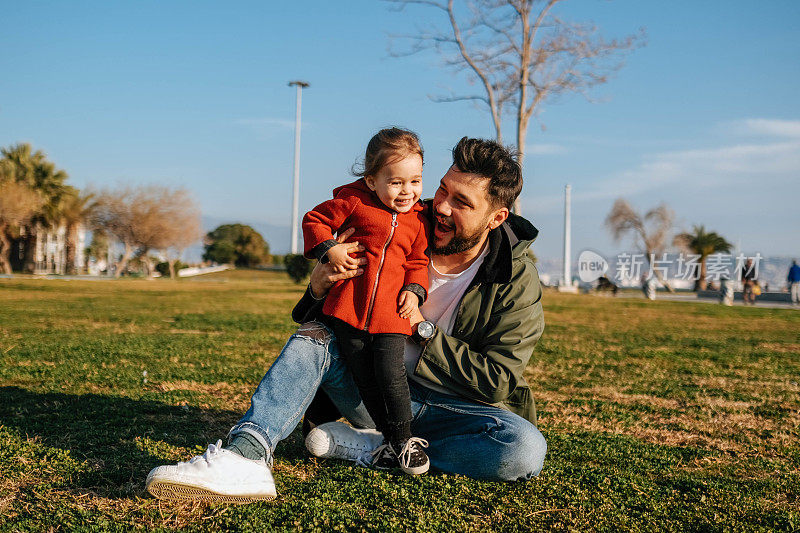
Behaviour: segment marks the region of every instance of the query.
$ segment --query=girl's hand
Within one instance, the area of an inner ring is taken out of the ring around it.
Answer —
[[[337,244],[328,250],[326,254],[329,264],[332,265],[337,273],[343,273],[349,270],[353,270],[358,268],[359,264],[358,260],[350,256],[350,251],[352,247],[348,244]]]
[[[411,315],[418,311],[419,303],[419,299],[417,295],[409,291],[402,291],[399,296],[398,301],[400,317],[406,319],[411,317]]]
[[[364,273],[363,267],[367,262],[366,257],[360,257],[356,259],[358,265],[356,269],[348,270],[342,273],[337,272],[333,266],[329,263],[322,264],[318,262],[312,272],[310,279],[310,286],[313,297],[320,299],[323,298],[330,288],[339,281],[352,278]],[[348,254],[355,253],[364,252],[365,248],[357,242],[346,243],[345,241],[355,232],[355,228],[350,228],[337,237],[337,241],[347,247]]]

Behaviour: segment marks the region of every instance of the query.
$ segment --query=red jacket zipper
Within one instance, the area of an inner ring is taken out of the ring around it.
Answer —
[[[379,264],[374,283],[364,327],[365,331],[369,331],[369,326],[374,306],[377,289],[380,276],[385,259],[386,250],[392,239],[395,229],[397,226],[397,213],[393,211],[390,233],[383,247]]]

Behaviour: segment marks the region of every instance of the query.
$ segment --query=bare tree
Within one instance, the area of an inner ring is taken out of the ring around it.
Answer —
[[[11,246],[10,236],[12,236],[34,216],[42,206],[44,201],[41,195],[22,182],[0,181],[0,270],[8,275],[12,273],[10,258]]]
[[[134,192],[130,187],[120,187],[116,189],[107,189],[99,192],[96,196],[97,200],[95,209],[91,218],[93,227],[101,229],[113,236],[125,247],[123,253],[114,266],[115,276],[119,277],[124,270],[137,248],[134,214],[132,208]]]
[[[131,210],[135,221],[133,226],[135,243],[139,246],[138,255],[145,266],[147,278],[151,278],[154,270],[149,253],[153,250],[159,250],[167,247],[171,221],[169,220],[172,201],[171,197],[172,192],[169,188],[155,185],[149,185],[136,189],[132,199]]]
[[[103,228],[117,238],[125,248],[123,255],[115,266],[117,277],[121,274],[134,253],[138,254],[145,266],[147,276],[151,277],[154,271],[149,252],[156,250],[161,250],[166,252],[170,249],[182,250],[201,237],[199,209],[187,189],[153,185],[147,185],[134,188],[125,187],[114,190],[107,190],[99,193],[93,221],[96,227]],[[177,258],[171,260],[171,267]]]
[[[170,278],[176,278],[175,265],[176,261],[180,258],[186,248],[199,241],[203,235],[199,208],[186,189],[171,190],[163,197],[161,204],[165,217],[171,222],[164,230],[159,249],[161,249],[166,257],[169,266]]]
[[[402,10],[409,5],[415,4],[440,10],[449,24],[449,29],[443,30],[437,26],[419,29],[418,34],[399,36],[410,41],[411,45],[408,50],[392,52],[396,57],[433,49],[444,56],[445,64],[459,73],[465,73],[470,83],[482,88],[475,94],[434,97],[435,101],[446,102],[469,100],[484,103],[489,109],[498,142],[502,143],[502,119],[505,112],[512,111],[516,122],[516,144],[520,165],[524,163],[526,137],[530,119],[540,111],[544,102],[569,93],[580,93],[587,97],[587,91],[593,87],[607,82],[610,74],[621,68],[624,54],[643,42],[643,32],[620,39],[606,40],[599,35],[596,27],[590,24],[568,22],[552,13],[554,6],[564,0],[465,0],[457,10],[454,0],[386,0]],[[514,210],[519,213],[520,208],[518,199]]]
[[[670,239],[674,217],[674,212],[663,203],[650,210],[642,216],[624,199],[618,198],[614,203],[611,210],[605,220],[605,224],[612,234],[614,240],[619,243],[625,236],[630,236],[640,251],[644,252],[649,262],[655,255],[663,253]],[[654,273],[659,280],[670,292],[675,292],[658,270],[654,269]]]

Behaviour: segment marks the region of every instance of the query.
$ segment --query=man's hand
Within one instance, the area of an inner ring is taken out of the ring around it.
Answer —
[[[419,323],[425,320],[425,318],[417,306],[410,314],[409,319],[411,326],[412,334],[416,332]],[[425,347],[428,341],[424,340],[418,343],[423,349]],[[415,339],[412,335],[411,340]]]
[[[409,320],[411,325],[412,331],[416,331],[417,325],[421,322],[425,320],[425,318],[422,314],[418,307],[411,312],[409,316]]]
[[[415,311],[419,312],[419,297],[414,293],[410,291],[401,291],[398,299],[399,311],[398,311],[401,318],[410,318],[413,312]]]
[[[319,299],[323,298],[329,289],[337,282],[341,280],[348,279],[361,275],[365,271],[360,267],[368,263],[365,257],[358,258],[351,258],[354,265],[351,269],[348,269],[343,272],[337,272],[336,268],[330,263],[323,264],[318,262],[311,274],[310,279],[310,288],[313,296]],[[357,242],[348,243],[344,242],[354,233],[355,229],[350,228],[337,237],[337,240],[348,255],[352,253],[362,252],[366,249]]]

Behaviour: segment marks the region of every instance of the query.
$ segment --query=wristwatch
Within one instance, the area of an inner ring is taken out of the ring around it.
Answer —
[[[423,343],[429,340],[434,336],[435,332],[435,325],[429,321],[425,320],[418,323],[416,329],[411,336],[412,340],[418,344]]]

